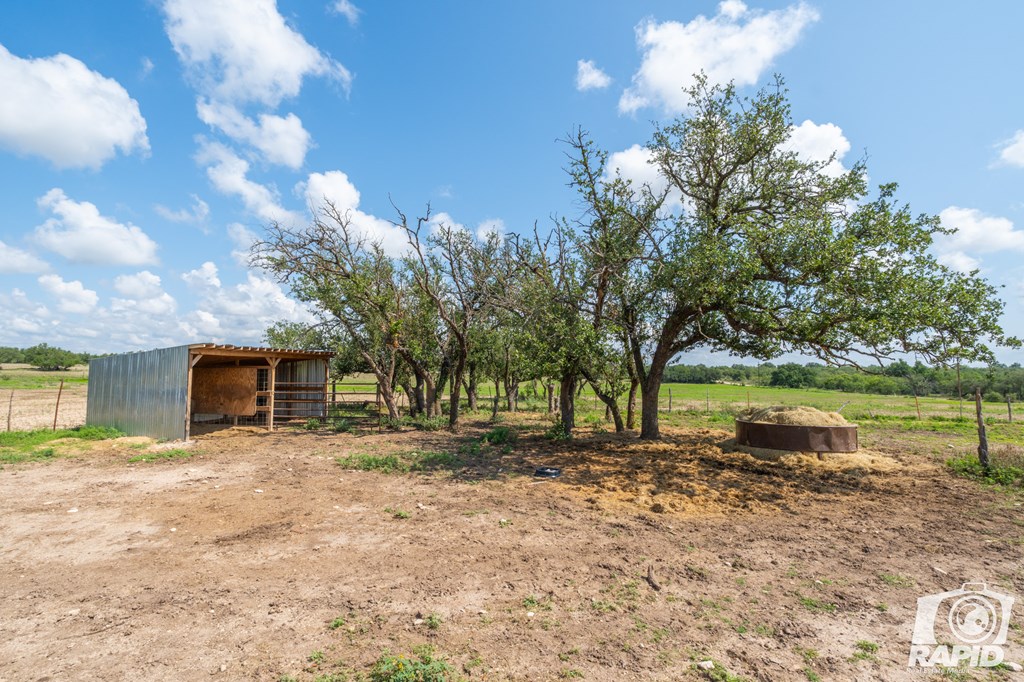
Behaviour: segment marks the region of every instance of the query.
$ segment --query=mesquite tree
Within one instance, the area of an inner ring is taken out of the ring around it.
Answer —
[[[860,365],[890,360],[900,353],[913,353],[932,361],[991,359],[987,343],[1019,344],[1004,335],[997,321],[1003,308],[992,286],[975,274],[960,274],[938,263],[928,250],[934,234],[946,232],[936,216],[915,216],[895,199],[895,184],[882,185],[873,199],[867,197],[866,170],[863,162],[837,176],[825,172],[829,162],[803,159],[788,147],[793,124],[781,79],[751,98],[740,98],[732,85],[710,85],[701,74],[690,92],[688,112],[655,131],[648,148],[659,174],[681,198],[680,209],[648,226],[647,253],[633,262],[631,295],[623,296],[622,320],[643,393],[641,438],[659,438],[658,396],[665,367],[680,354],[700,347],[765,359],[794,351],[815,356],[831,364]]]

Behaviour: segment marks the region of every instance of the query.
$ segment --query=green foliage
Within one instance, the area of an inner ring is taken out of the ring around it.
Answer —
[[[378,471],[384,473],[407,473],[410,469],[409,463],[395,455],[375,455],[362,453],[343,457],[336,458],[337,463],[345,468],[366,471]]]
[[[439,416],[429,417],[425,415],[419,415],[416,417],[409,419],[405,422],[417,429],[430,432],[437,431],[447,428],[448,424],[448,418],[440,415]]]
[[[950,459],[946,461],[946,466],[955,474],[988,484],[1014,488],[1024,488],[1024,459],[1019,455],[1015,457],[1008,457],[1003,461],[994,453],[990,453],[990,466],[987,470],[982,466],[977,455],[969,455]]]
[[[515,432],[507,426],[501,426],[493,429],[484,434],[481,438],[481,442],[493,445],[503,445],[511,442],[515,440]]]
[[[550,427],[544,432],[543,437],[546,439],[557,442],[571,440],[572,438],[572,434],[566,430],[562,422],[557,422]]]
[[[437,657],[429,647],[419,647],[414,657],[402,655],[382,654],[375,663],[370,672],[370,682],[453,682],[456,678],[454,668],[441,658]]]
[[[172,449],[160,450],[149,452],[130,458],[128,461],[133,463],[138,462],[148,462],[171,459],[183,459],[188,458],[194,455],[196,451],[176,448]]]
[[[87,362],[89,356],[69,351],[43,343],[23,350],[23,361],[39,369],[52,371],[57,370],[66,370],[73,366]]]
[[[309,431],[318,430],[322,428],[323,424],[320,419],[314,417],[308,419],[302,424],[302,428]]]
[[[12,462],[30,461],[36,459],[45,459],[55,456],[56,452],[52,448],[45,450],[39,450],[39,446],[60,439],[76,439],[88,441],[101,440],[122,437],[123,433],[113,428],[92,426],[84,426],[71,429],[64,429],[53,431],[46,429],[27,431],[0,432],[0,462]]]

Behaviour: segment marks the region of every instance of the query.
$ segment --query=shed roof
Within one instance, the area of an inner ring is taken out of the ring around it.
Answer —
[[[329,359],[336,354],[330,351],[316,351],[246,346],[223,345],[211,343],[189,344],[189,353],[211,356],[238,358],[259,358],[274,357],[286,360]]]

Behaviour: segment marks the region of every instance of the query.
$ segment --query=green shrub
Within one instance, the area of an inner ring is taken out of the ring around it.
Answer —
[[[572,439],[572,434],[566,431],[562,423],[559,421],[552,425],[544,434],[544,438],[554,441],[564,441]]]
[[[493,445],[500,445],[511,442],[515,439],[515,432],[506,426],[499,426],[485,433],[481,438],[481,442]]]
[[[995,456],[990,457],[991,465],[987,470],[982,466],[977,456],[972,454],[947,460],[946,465],[954,474],[989,484],[1013,487],[1024,487],[1024,466],[1015,462],[1000,462]]]
[[[321,428],[323,424],[319,418],[312,417],[308,419],[302,424],[302,428],[306,430],[317,430]]]
[[[418,415],[409,421],[410,425],[417,429],[425,431],[436,431],[444,429],[448,427],[448,417],[440,415],[432,417],[424,415]]]
[[[418,647],[416,657],[396,656],[389,653],[382,654],[373,667],[370,673],[370,682],[451,682],[456,679],[455,671],[447,662],[434,656],[432,649],[428,647]]]
[[[404,473],[409,471],[409,464],[402,459],[395,455],[356,454],[349,456],[336,458],[337,463],[345,468],[366,471],[379,471],[383,473]]]
[[[340,419],[335,421],[334,421],[331,428],[336,432],[343,433],[352,433],[354,429],[352,422],[347,419]]]

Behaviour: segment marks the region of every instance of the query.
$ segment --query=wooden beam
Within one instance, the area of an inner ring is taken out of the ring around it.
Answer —
[[[268,418],[268,430],[273,432],[274,426],[274,416],[275,400],[274,396],[276,376],[276,369],[281,360],[279,357],[267,357],[266,360],[270,367],[268,374],[269,403]]]
[[[329,359],[324,359],[325,374],[324,383],[323,417],[325,418],[329,417],[328,400],[328,392],[330,381]]]

